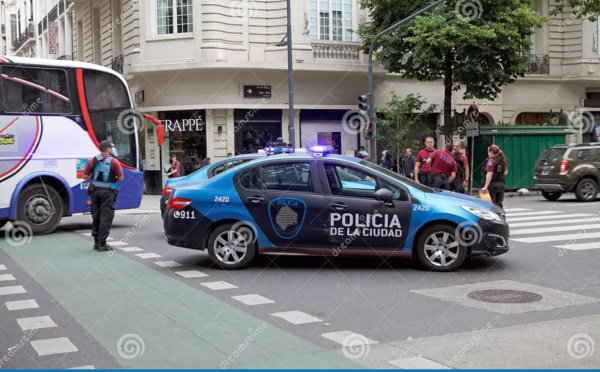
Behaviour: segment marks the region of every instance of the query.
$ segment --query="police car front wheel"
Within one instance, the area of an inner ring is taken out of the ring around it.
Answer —
[[[462,264],[466,257],[466,248],[459,243],[459,239],[456,236],[456,229],[446,225],[438,225],[430,227],[423,231],[419,238],[416,252],[417,254],[418,263],[426,269],[436,271],[452,271],[458,269]]]
[[[243,269],[250,265],[256,254],[256,243],[250,228],[239,224],[226,224],[218,227],[211,233],[208,243],[208,251],[209,255],[220,268],[227,269]]]

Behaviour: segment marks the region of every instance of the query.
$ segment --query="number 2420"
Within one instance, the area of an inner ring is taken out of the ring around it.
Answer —
[[[430,207],[426,205],[416,204],[418,205],[414,205],[413,208],[414,211],[421,211],[428,212],[430,208]]]

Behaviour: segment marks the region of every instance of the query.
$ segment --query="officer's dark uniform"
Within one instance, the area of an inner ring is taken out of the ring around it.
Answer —
[[[91,200],[91,211],[93,220],[92,229],[92,235],[95,241],[94,248],[101,252],[104,251],[112,250],[111,246],[107,246],[106,241],[109,235],[114,217],[116,199],[118,194],[117,181],[117,176],[111,169],[111,165],[113,157],[109,155],[105,158],[100,154],[93,158],[91,167],[92,171]]]
[[[437,153],[433,154],[431,158],[432,162],[431,166],[433,181],[432,187],[445,190],[450,190],[449,177],[450,179],[452,173],[457,171],[457,166],[452,156],[452,154],[447,151],[438,151]]]
[[[486,172],[493,172],[491,180],[488,189],[493,204],[497,205],[503,209],[503,203],[505,187],[504,170],[501,163],[500,159],[495,156],[488,159],[487,163],[485,168]],[[484,183],[485,185],[485,178]]]
[[[452,156],[455,161],[457,165],[457,171],[455,179],[450,183],[451,192],[452,191],[460,193],[465,193],[465,189],[463,183],[464,183],[466,174],[464,165],[461,158],[463,155],[462,151],[455,155],[453,151]]]

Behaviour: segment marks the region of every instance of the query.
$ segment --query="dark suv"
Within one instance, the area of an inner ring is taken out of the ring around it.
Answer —
[[[535,164],[533,180],[535,185],[546,199],[553,201],[559,199],[563,193],[573,191],[579,201],[594,201],[599,191],[600,177],[600,143],[586,143],[582,144],[558,145],[544,151],[540,156]]]

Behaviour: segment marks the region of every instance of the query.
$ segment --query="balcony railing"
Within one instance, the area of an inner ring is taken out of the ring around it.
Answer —
[[[540,55],[530,54],[530,63],[529,74],[549,74],[549,55]]]
[[[22,46],[31,38],[33,38],[35,33],[34,26],[33,22],[29,22],[29,24],[26,28],[25,31],[20,34],[18,38],[13,41],[13,50],[16,51]]]
[[[313,55],[315,59],[351,60],[360,60],[360,44],[358,43],[341,42],[333,41],[313,41],[312,43]]]
[[[111,64],[111,68],[115,71],[121,74],[123,74],[123,55],[120,55],[112,59]]]

